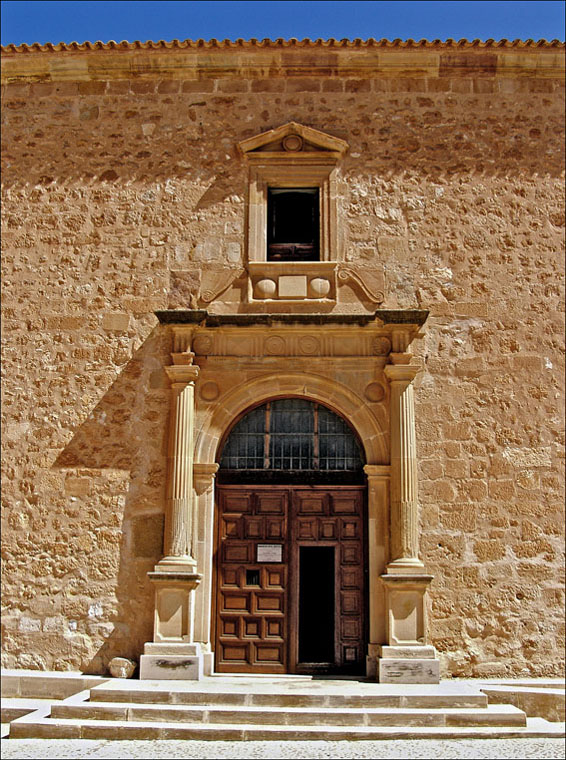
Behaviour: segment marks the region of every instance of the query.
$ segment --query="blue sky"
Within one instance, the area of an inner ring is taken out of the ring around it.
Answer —
[[[279,0],[243,2],[239,0],[190,2],[185,0],[169,1],[134,0],[82,1],[6,0],[2,2],[2,44],[44,42],[147,40],[250,38],[353,38],[474,39],[564,39],[565,3],[561,1],[449,1],[429,2],[425,0],[406,2],[402,0],[350,2],[332,1]]]

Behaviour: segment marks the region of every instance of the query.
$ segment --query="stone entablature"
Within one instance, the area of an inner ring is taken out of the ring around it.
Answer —
[[[184,363],[183,355],[191,352],[197,357],[247,357],[290,356],[311,359],[331,357],[336,358],[389,357],[393,363],[409,363],[410,354],[402,358],[413,340],[421,336],[419,331],[429,313],[424,310],[377,311],[372,315],[294,315],[290,314],[230,315],[216,315],[201,311],[172,310],[156,312],[160,322],[173,325],[174,362]]]

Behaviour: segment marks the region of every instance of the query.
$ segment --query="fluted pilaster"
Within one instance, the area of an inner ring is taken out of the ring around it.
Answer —
[[[198,376],[199,368],[192,365],[174,365],[165,368],[172,383],[171,392],[171,410],[168,455],[168,472],[164,545],[165,558],[159,564],[175,563],[185,563],[194,564],[192,540],[193,506],[194,383]]]
[[[414,401],[412,381],[420,368],[410,365],[388,365],[383,369],[391,385],[390,417],[391,421],[391,533],[390,539],[391,565],[398,571],[405,567],[411,572],[423,565],[419,560],[417,470],[415,424]]]

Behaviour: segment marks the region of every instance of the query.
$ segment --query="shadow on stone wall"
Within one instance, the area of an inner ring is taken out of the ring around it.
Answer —
[[[146,574],[161,559],[162,551],[166,465],[165,447],[169,402],[169,386],[163,367],[166,362],[167,330],[157,326],[127,363],[54,463],[54,467],[66,471],[71,493],[75,484],[91,482],[92,492],[83,499],[83,510],[98,516],[97,522],[90,522],[88,533],[93,538],[91,550],[85,554],[86,584],[81,593],[84,602],[83,617],[77,621],[77,634],[83,634],[81,668],[85,673],[104,673],[110,660],[117,655],[137,659],[143,650],[144,641],[152,640],[153,616],[153,591]]]

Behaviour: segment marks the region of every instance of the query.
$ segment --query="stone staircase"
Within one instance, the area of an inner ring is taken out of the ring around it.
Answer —
[[[212,676],[198,682],[109,680],[50,704],[44,704],[10,723],[10,738],[152,739],[245,740],[333,740],[420,738],[436,739],[473,738],[564,737],[564,725],[549,722],[543,718],[528,718],[523,710],[510,704],[489,704],[486,696],[477,686],[459,682],[443,682],[437,685],[389,685],[372,682],[304,677],[232,677]]]

